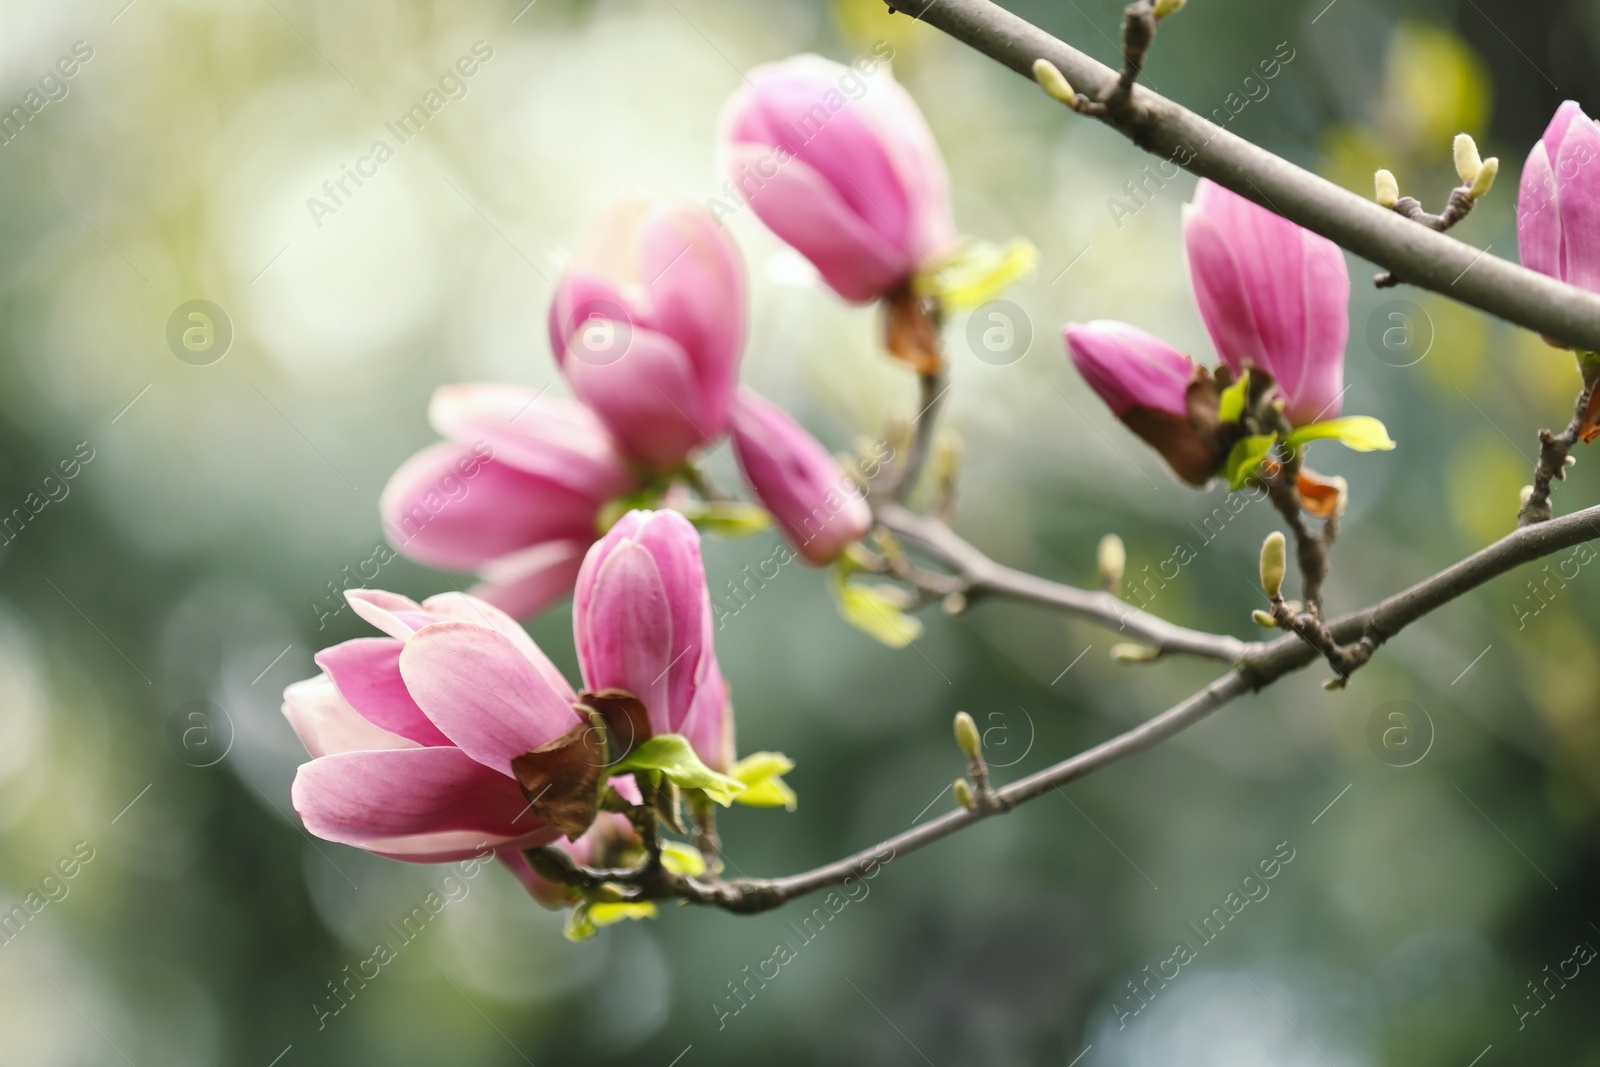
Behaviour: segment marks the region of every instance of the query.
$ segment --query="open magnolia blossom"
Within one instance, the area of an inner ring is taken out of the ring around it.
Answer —
[[[794,802],[778,776],[791,766],[783,758],[761,753],[741,766],[734,762],[732,712],[712,644],[711,615],[696,531],[675,512],[632,512],[588,552],[578,582],[574,635],[586,689],[577,693],[514,619],[491,604],[465,594],[442,594],[419,604],[396,594],[356,589],[346,595],[357,613],[387,636],[350,640],[317,653],[322,674],[287,688],[283,710],[313,758],[298,771],[291,795],[308,831],[320,837],[411,862],[445,862],[493,851],[526,876],[524,850],[558,841],[596,848],[595,831],[614,852],[628,841],[614,818],[594,829],[603,809],[625,812],[656,804],[663,789],[726,804],[748,791],[757,805]]]
[[[1176,474],[1191,485],[1204,486],[1221,473],[1235,489],[1257,474],[1277,449],[1293,453],[1314,439],[1333,438],[1360,452],[1394,447],[1382,425],[1369,417],[1337,418],[1343,394],[1343,356],[1348,333],[1349,280],[1343,254],[1336,245],[1203,178],[1183,218],[1191,281],[1203,320],[1222,362],[1213,372],[1146,332],[1112,320],[1068,324],[1063,331],[1069,353],[1087,382],[1121,420],[1162,455]],[[1297,468],[1297,487],[1306,509],[1326,517],[1343,508],[1343,483]]]
[[[1032,245],[1020,240],[1003,247],[959,240],[953,217],[946,164],[918,106],[887,70],[866,61],[850,67],[809,54],[755,67],[725,108],[721,122],[722,166],[731,188],[775,234],[807,258],[834,292],[852,303],[886,302],[886,341],[889,351],[922,372],[933,372],[937,366],[936,311],[924,306],[973,307],[990,299],[1033,268],[1038,256]]]
[[[446,440],[425,449],[398,468],[381,495],[380,511],[391,541],[401,553],[421,563],[445,569],[475,572],[482,579],[470,592],[518,617],[531,615],[570,592],[585,553],[598,537],[601,514],[608,502],[639,491],[640,485],[602,422],[583,405],[516,386],[497,384],[460,384],[438,388],[429,407],[429,421]]]

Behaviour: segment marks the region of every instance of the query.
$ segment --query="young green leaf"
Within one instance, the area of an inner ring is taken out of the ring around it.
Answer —
[[[794,770],[794,762],[780,753],[758,752],[741,759],[730,768],[730,775],[744,783],[747,789],[735,799],[741,804],[760,807],[783,807],[793,812],[797,806],[797,796],[780,776]]]
[[[1276,433],[1268,435],[1252,435],[1239,440],[1233,447],[1224,465],[1224,473],[1232,490],[1242,489],[1270,453],[1277,440]]]
[[[908,615],[881,590],[852,581],[844,568],[836,566],[830,573],[830,584],[841,614],[847,621],[891,648],[904,648],[913,642],[922,632],[921,622]]]
[[[951,257],[917,276],[915,284],[919,294],[938,297],[947,308],[973,308],[996,298],[1010,286],[1032,272],[1040,259],[1038,250],[1025,238],[1016,238],[1004,245],[974,240],[964,241]]]
[[[1354,450],[1364,452],[1393,449],[1397,445],[1389,436],[1382,422],[1370,416],[1349,416],[1306,425],[1292,430],[1285,442],[1293,448],[1312,440],[1323,439],[1337,440]]]
[[[661,844],[661,865],[673,873],[690,877],[697,877],[705,873],[707,868],[704,858],[699,851],[680,842],[668,840]]]
[[[1249,371],[1247,369],[1236,382],[1224,389],[1220,395],[1217,416],[1219,423],[1237,423],[1242,416],[1248,392],[1250,379]]]
[[[700,790],[723,806],[729,806],[737,795],[745,790],[745,783],[713,770],[702,762],[686,738],[678,734],[659,734],[638,745],[626,757],[610,768],[611,775],[635,772],[658,772],[681,788],[687,790]]]

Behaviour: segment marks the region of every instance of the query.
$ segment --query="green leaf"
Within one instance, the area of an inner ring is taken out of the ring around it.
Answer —
[[[1250,376],[1247,369],[1236,382],[1226,388],[1220,395],[1217,417],[1221,423],[1236,423],[1242,417],[1249,387]]]
[[[964,241],[952,256],[931,268],[918,274],[914,283],[918,293],[925,296],[937,296],[947,308],[974,308],[996,298],[1010,286],[1033,271],[1039,259],[1038,250],[1025,238],[1017,238],[1003,245],[974,240]]]
[[[1231,489],[1236,491],[1244,487],[1270,453],[1277,440],[1277,434],[1252,435],[1239,440],[1233,447],[1224,465],[1224,472]]]
[[[652,918],[657,914],[654,902],[596,902],[588,905],[589,918],[593,926],[600,927],[611,925],[624,920]]]
[[[661,773],[681,788],[699,790],[725,807],[731,805],[734,798],[746,788],[742,782],[712,770],[702,762],[687,739],[679,734],[661,734],[653,737],[634,748],[626,757],[610,768],[610,774],[616,775],[639,771],[651,771]]]
[[[1384,426],[1378,419],[1367,416],[1350,416],[1311,424],[1294,429],[1285,440],[1290,447],[1297,447],[1309,441],[1319,439],[1330,439],[1337,440],[1354,450],[1364,452],[1394,449],[1396,444],[1389,436]]]
[[[661,844],[661,865],[673,873],[690,877],[696,877],[705,873],[707,868],[704,858],[699,851],[680,842],[667,840]]]
[[[569,910],[564,924],[563,935],[567,940],[577,942],[592,938],[598,932],[598,928],[592,920],[590,912],[591,906],[588,902],[579,902]]]
[[[781,753],[756,752],[738,761],[730,768],[730,775],[747,785],[746,791],[736,798],[739,804],[761,807],[783,807],[793,812],[797,806],[797,795],[780,777],[794,769],[795,763]]]
[[[904,648],[913,642],[922,632],[921,622],[907,615],[880,587],[862,585],[852,581],[846,568],[837,565],[830,573],[830,584],[841,614],[847,621],[891,648]]]
[[[726,537],[747,537],[761,532],[771,527],[773,518],[763,507],[740,501],[713,501],[709,502],[691,501],[676,506],[695,526]]]

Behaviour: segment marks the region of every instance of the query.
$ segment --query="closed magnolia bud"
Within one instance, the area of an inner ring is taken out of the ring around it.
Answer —
[[[972,717],[966,711],[959,711],[954,718],[954,732],[960,748],[969,759],[975,760],[980,758],[982,746],[981,736]]]
[[[1398,183],[1394,174],[1386,169],[1378,169],[1375,174],[1375,199],[1380,206],[1391,209],[1395,206],[1400,194]]]
[[[1539,142],[1531,150],[1522,173],[1518,204],[1518,242],[1521,261],[1526,267],[1593,292],[1600,292],[1600,242],[1593,240],[1591,220],[1600,204],[1600,169],[1593,164],[1600,151],[1600,131],[1576,102],[1568,101],[1558,109]]]
[[[1278,624],[1276,620],[1272,614],[1263,610],[1257,609],[1252,612],[1252,618],[1255,623],[1265,628],[1277,628]]]
[[[1161,654],[1159,650],[1155,648],[1135,643],[1121,643],[1112,647],[1110,654],[1115,661],[1129,663],[1146,662],[1158,658]]]
[[[1286,540],[1281,531],[1274,531],[1268,535],[1263,544],[1260,559],[1260,572],[1261,582],[1268,596],[1275,600],[1280,598],[1287,565],[1286,556]]]
[[[1052,98],[1070,105],[1076,100],[1076,92],[1059,69],[1047,59],[1039,58],[1034,61],[1032,72],[1035,80]]]
[[[1126,562],[1126,548],[1120,537],[1114,534],[1107,534],[1101,540],[1098,547],[1098,564],[1102,583],[1108,591],[1115,592],[1120,586],[1125,572]]]
[[[1526,505],[1532,497],[1534,490],[1533,485],[1524,485],[1519,492],[1519,497],[1521,505]]]
[[[1453,145],[1453,158],[1455,168],[1463,184],[1470,186],[1475,182],[1483,166],[1483,162],[1473,138],[1464,132],[1456,136]]]
[[[973,793],[970,785],[964,778],[955,780],[953,787],[954,797],[963,808],[970,810],[973,808]]]
[[[1153,15],[1159,22],[1176,13],[1184,7],[1188,0],[1155,0],[1152,10]]]

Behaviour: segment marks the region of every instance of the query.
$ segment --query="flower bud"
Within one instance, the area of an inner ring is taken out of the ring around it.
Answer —
[[[1257,609],[1252,612],[1252,619],[1256,624],[1265,628],[1274,629],[1278,627],[1277,621],[1272,614],[1263,610]]]
[[[1158,658],[1162,653],[1156,648],[1135,643],[1121,643],[1112,647],[1110,651],[1111,657],[1118,662],[1131,663],[1147,662]]]
[[[1535,488],[1531,485],[1524,485],[1519,492],[1520,505],[1526,506],[1533,494]]]
[[[1260,572],[1261,582],[1268,596],[1275,600],[1280,598],[1282,586],[1286,572],[1286,541],[1282,532],[1274,531],[1266,537],[1261,550],[1260,563]]]
[[[1163,20],[1181,10],[1188,0],[1155,0],[1152,10],[1153,17],[1159,21]]]
[[[1060,70],[1050,61],[1044,58],[1037,58],[1032,67],[1033,77],[1049,96],[1070,106],[1074,104],[1077,94]]]
[[[955,798],[962,807],[969,810],[973,809],[973,793],[970,785],[963,777],[954,781],[953,790]]]
[[[1375,198],[1377,203],[1384,208],[1392,209],[1398,200],[1400,193],[1397,180],[1394,174],[1386,169],[1378,169],[1375,174]]]
[[[1476,181],[1483,166],[1483,162],[1473,138],[1465,133],[1459,133],[1454,140],[1453,147],[1454,166],[1463,184],[1470,186]]]
[[[1600,291],[1600,242],[1593,241],[1590,220],[1600,200],[1600,130],[1575,101],[1567,101],[1557,110],[1539,142],[1534,145],[1523,168],[1517,208],[1519,254],[1526,267],[1592,292]]]
[[[1481,167],[1469,190],[1469,195],[1475,200],[1481,198],[1489,192],[1498,173],[1499,162],[1497,157],[1491,157],[1482,163]]]
[[[966,711],[959,711],[954,718],[954,731],[959,747],[968,758],[975,760],[981,758],[982,743],[980,734],[972,717]]]
[[[1123,541],[1115,534],[1107,534],[1100,541],[1097,552],[1099,571],[1103,586],[1110,592],[1116,592],[1122,583],[1126,565],[1126,551]]]

